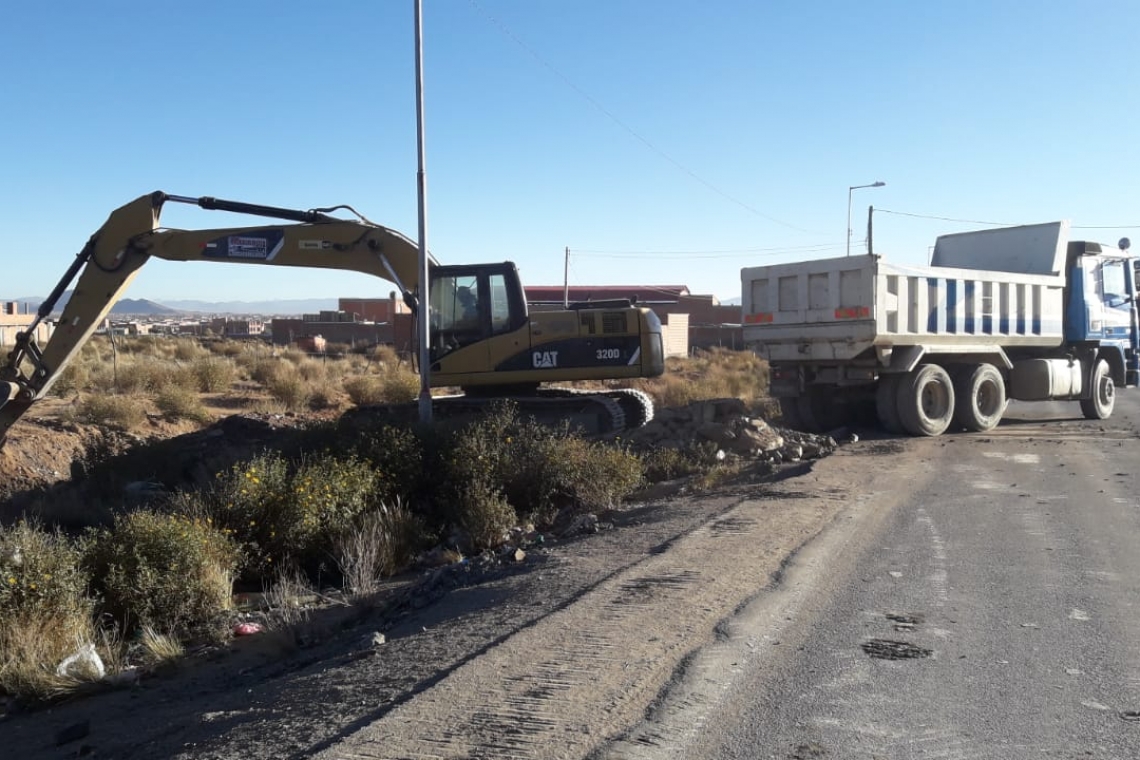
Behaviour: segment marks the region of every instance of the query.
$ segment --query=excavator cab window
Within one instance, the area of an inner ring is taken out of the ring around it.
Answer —
[[[451,276],[441,276],[433,279],[431,286],[432,346],[433,359],[485,338],[488,331],[489,313],[485,287],[477,273]]]

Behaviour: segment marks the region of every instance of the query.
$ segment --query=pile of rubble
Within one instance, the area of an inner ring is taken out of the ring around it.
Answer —
[[[750,416],[748,407],[740,399],[728,398],[694,402],[684,407],[659,409],[651,422],[629,434],[628,438],[636,447],[686,449],[711,443],[727,457],[732,456],[767,461],[774,464],[820,458],[833,452],[838,444],[831,435],[818,435],[774,427],[760,417]]]

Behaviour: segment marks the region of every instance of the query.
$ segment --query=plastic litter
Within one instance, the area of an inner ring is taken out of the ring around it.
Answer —
[[[252,622],[237,623],[233,629],[234,636],[244,636],[258,634],[262,632],[263,628],[260,624]]]
[[[105,667],[93,644],[89,643],[83,646],[76,652],[64,659],[57,668],[56,674],[61,677],[82,678],[94,680],[102,679],[105,675]]]

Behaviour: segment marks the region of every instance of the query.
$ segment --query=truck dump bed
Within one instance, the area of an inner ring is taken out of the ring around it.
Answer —
[[[995,347],[1054,346],[1063,343],[1064,268],[1068,226],[1067,222],[940,237],[933,260],[946,265],[917,267],[891,265],[878,256],[864,255],[742,269],[743,340],[769,361],[848,361],[875,349],[884,363],[894,347],[923,346],[932,351],[963,353]],[[993,269],[975,268],[986,263]]]

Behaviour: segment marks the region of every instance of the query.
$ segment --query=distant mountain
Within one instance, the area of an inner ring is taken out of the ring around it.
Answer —
[[[719,299],[722,305],[741,305],[742,301],[741,296],[736,296],[731,298],[725,299]]]
[[[229,301],[217,302],[194,300],[173,300],[162,304],[146,299],[122,299],[112,309],[112,313],[118,315],[128,314],[161,316],[182,313],[217,314],[289,315],[293,314],[314,313],[324,310],[336,310],[339,302],[334,298],[321,299],[301,299],[265,301]],[[43,301],[44,297],[26,297],[15,299],[0,299],[0,301],[15,301],[30,312],[35,312]],[[55,313],[61,312],[71,296],[71,291],[66,291],[54,308]]]
[[[216,314],[258,314],[262,315],[315,313],[324,310],[334,310],[338,308],[338,301],[334,297],[324,299],[291,299],[268,301],[228,301],[216,302],[193,300],[167,300],[164,304],[178,311]]]
[[[171,315],[178,314],[179,310],[172,308],[144,299],[121,299],[111,310],[111,314],[124,315]]]

